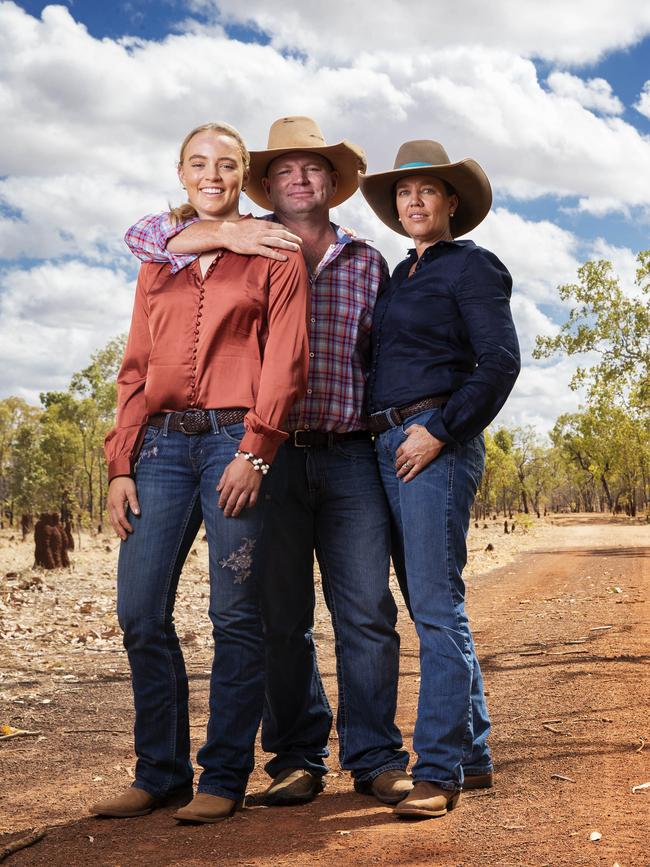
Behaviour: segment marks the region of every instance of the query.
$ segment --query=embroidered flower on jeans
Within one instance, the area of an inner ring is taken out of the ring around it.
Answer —
[[[242,543],[238,549],[230,554],[227,558],[220,560],[219,564],[224,568],[230,569],[235,574],[234,583],[241,584],[251,575],[252,558],[253,550],[255,546],[256,540],[248,538],[244,538]]]

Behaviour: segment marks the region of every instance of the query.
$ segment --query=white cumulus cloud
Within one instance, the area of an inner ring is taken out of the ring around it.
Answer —
[[[326,4],[316,0],[302,0],[298,5],[277,7],[263,0],[249,0],[244,5],[238,0],[193,0],[191,7],[204,12],[212,10],[217,20],[252,25],[270,36],[273,45],[281,50],[300,51],[330,63],[352,59],[362,52],[391,51],[414,55],[423,52],[434,52],[460,43],[505,48],[522,54],[565,63],[595,62],[605,51],[627,47],[650,33],[650,7],[635,0],[548,0],[543,3],[516,3],[511,0],[493,0],[487,3],[476,0],[459,0],[451,6],[442,0],[411,0],[407,3],[390,0],[380,3],[370,0],[331,0]]]
[[[6,119],[0,141],[0,256],[5,262],[0,277],[0,352],[4,392],[35,396],[42,389],[64,387],[71,373],[86,364],[89,354],[128,325],[135,264],[121,242],[125,228],[142,215],[182,201],[175,170],[178,145],[190,128],[210,120],[224,119],[239,128],[252,148],[264,148],[270,123],[281,115],[306,114],[318,119],[328,143],[347,138],[367,148],[370,172],[390,168],[401,141],[427,137],[442,141],[453,161],[471,155],[486,168],[498,205],[471,237],[499,255],[514,275],[513,308],[529,370],[540,366],[529,359],[534,333],[545,333],[567,313],[558,305],[556,286],[571,281],[586,255],[606,255],[629,279],[633,252],[605,241],[589,244],[549,220],[527,219],[516,213],[517,201],[539,199],[600,218],[614,212],[631,221],[650,214],[650,187],[638,180],[650,176],[650,139],[625,120],[609,81],[577,77],[575,65],[593,61],[608,51],[634,44],[650,32],[650,7],[632,0],[531,4],[460,2],[453,7],[434,0],[382,3],[305,0],[281,11],[260,0],[243,5],[232,0],[192,0],[186,10],[214,13],[209,27],[193,22],[160,40],[94,38],[74,17],[75,6],[50,5],[36,18],[11,1],[0,2],[0,110]],[[393,267],[412,244],[380,224],[357,193],[332,216],[374,241]],[[512,404],[520,412],[557,414],[557,402],[538,400],[526,374]],[[246,44],[229,37],[225,27],[235,22],[268,32],[271,44]],[[572,365],[553,367],[554,395],[566,387]],[[650,83],[646,85],[635,108],[650,117]],[[533,61],[541,57],[556,70],[544,81]],[[543,392],[546,379],[534,382]]]
[[[494,424],[518,425],[522,426],[531,425],[541,434],[548,432],[560,414],[576,412],[580,405],[580,395],[568,388],[568,384],[578,364],[575,359],[561,359],[545,365],[524,365],[513,390],[504,409]]]
[[[0,367],[3,372],[3,395],[15,394],[36,402],[39,391],[66,388],[71,374],[87,365],[91,353],[128,327],[133,300],[134,284],[123,271],[89,265],[77,260],[60,263],[46,262],[27,269],[16,268],[5,271],[0,275]]]
[[[637,101],[634,106],[638,112],[650,119],[650,80],[644,83],[642,90]]]
[[[569,73],[557,71],[548,76],[547,82],[551,90],[558,96],[573,100],[586,108],[591,108],[603,113],[616,115],[624,112],[624,106],[620,99],[614,95],[611,85],[605,79],[597,78],[585,80]]]

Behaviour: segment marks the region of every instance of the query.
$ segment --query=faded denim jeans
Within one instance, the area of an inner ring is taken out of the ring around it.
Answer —
[[[264,509],[264,484],[257,506],[228,519],[218,507],[217,482],[233,457],[243,434],[243,424],[219,427],[212,416],[212,431],[193,436],[149,426],[136,467],[136,487],[142,514],[129,516],[135,531],[121,544],[118,569],[118,615],[131,668],[135,710],[135,748],[137,759],[134,785],[157,797],[192,786],[193,773],[189,752],[188,679],[173,619],[174,604],[180,573],[201,523],[204,518],[209,551],[210,596],[209,615],[212,622],[215,650],[210,678],[209,717],[206,739],[196,758],[203,769],[197,790],[237,800],[243,796],[254,761],[254,741],[261,717],[264,697],[264,653],[259,605],[259,555]]]
[[[409,759],[395,721],[399,667],[399,637],[395,629],[397,610],[389,585],[390,519],[371,441],[351,440],[324,447],[299,448],[284,444],[269,477],[272,509],[268,517],[269,554],[262,589],[266,645],[267,694],[262,729],[262,749],[275,755],[265,767],[272,778],[286,768],[305,768],[318,777],[325,774],[332,715],[319,672],[313,635],[315,595],[313,569],[315,552],[321,571],[323,591],[334,628],[338,695],[337,727],[340,764],[359,781],[370,781],[387,769],[405,768]]]
[[[493,770],[486,739],[490,729],[481,673],[464,604],[465,588],[462,573],[467,558],[466,541],[471,509],[484,467],[485,449],[482,434],[463,445],[446,445],[437,458],[407,484],[397,478],[395,463],[397,450],[406,438],[405,430],[412,424],[425,424],[439,408],[410,417],[403,425],[391,428],[376,439],[376,446],[381,476],[389,502],[397,536],[394,554],[396,569],[420,642],[420,695],[413,743],[418,756],[412,772],[415,780],[429,781],[451,791],[462,786],[464,772],[479,774]]]

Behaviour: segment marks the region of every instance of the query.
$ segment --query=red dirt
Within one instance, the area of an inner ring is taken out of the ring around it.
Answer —
[[[0,685],[11,702],[12,725],[43,731],[45,739],[18,738],[0,743],[3,770],[1,850],[7,843],[25,835],[36,823],[49,826],[45,839],[9,857],[11,867],[46,865],[220,865],[236,867],[368,865],[467,865],[536,865],[601,865],[627,867],[649,864],[648,828],[650,789],[634,795],[631,787],[650,781],[650,726],[648,709],[650,534],[646,525],[604,519],[565,517],[544,538],[544,550],[522,554],[507,566],[469,580],[468,605],[487,685],[493,722],[492,746],[498,775],[494,789],[464,794],[457,810],[442,819],[411,823],[397,821],[388,808],[352,790],[351,781],[334,760],[325,791],[310,805],[294,808],[249,808],[217,826],[177,826],[169,808],[135,820],[101,820],[83,815],[89,803],[128,785],[131,751],[131,696],[123,655],[86,652],[73,658],[78,680],[63,685],[50,705],[37,698],[46,675],[25,659],[18,679]],[[416,637],[402,606],[399,620],[403,641],[399,722],[409,747],[416,707],[418,670]],[[196,748],[199,744],[206,713],[208,647],[188,653]],[[334,699],[334,650],[329,632],[320,639],[321,666],[330,697]],[[266,785],[261,752],[249,790],[258,791]],[[33,699],[11,698],[27,687]],[[599,842],[589,841],[593,830],[603,835]]]

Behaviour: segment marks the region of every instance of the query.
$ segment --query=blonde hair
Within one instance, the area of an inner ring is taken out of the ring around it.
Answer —
[[[224,122],[211,122],[196,127],[188,133],[181,144],[177,169],[181,167],[184,159],[186,149],[191,139],[197,134],[204,131],[210,131],[231,137],[238,143],[245,173],[248,169],[250,164],[250,154],[240,133],[232,126]],[[169,215],[173,225],[198,216],[194,207],[188,202],[174,208],[170,208]]]

